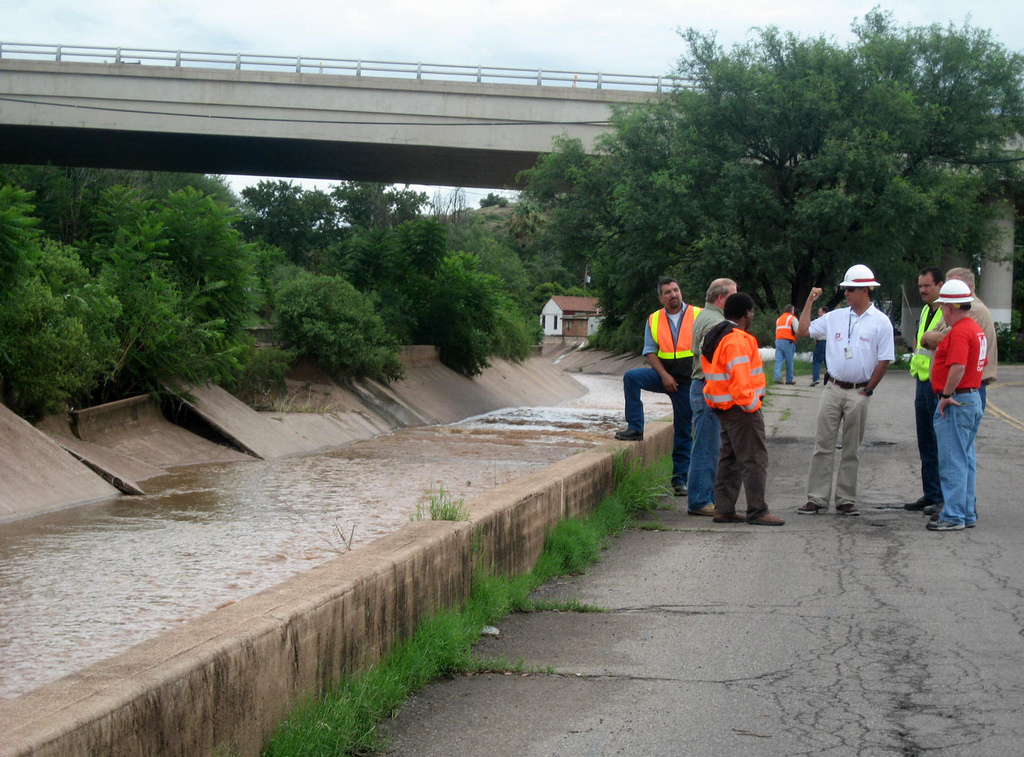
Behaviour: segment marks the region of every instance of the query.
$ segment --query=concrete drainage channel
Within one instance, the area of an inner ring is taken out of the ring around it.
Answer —
[[[589,512],[612,487],[613,456],[619,447],[648,464],[670,451],[672,440],[671,424],[650,424],[645,440],[582,453],[499,487],[469,502],[469,522],[418,522],[277,585],[0,706],[0,757],[56,757],[204,755],[226,746],[239,755],[257,755],[278,724],[301,698],[378,661],[395,640],[407,637],[418,622],[439,609],[459,604],[468,595],[472,573],[481,553],[495,572],[512,575],[530,570],[540,554],[546,530],[560,520]]]

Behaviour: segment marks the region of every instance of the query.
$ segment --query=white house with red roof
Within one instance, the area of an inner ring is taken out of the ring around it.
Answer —
[[[596,332],[602,318],[596,297],[564,296],[555,296],[549,299],[542,310],[540,320],[545,336],[559,336],[587,338]]]

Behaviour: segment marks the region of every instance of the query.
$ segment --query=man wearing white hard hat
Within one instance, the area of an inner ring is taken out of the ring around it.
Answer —
[[[928,530],[951,531],[974,527],[977,521],[975,492],[976,462],[974,442],[982,415],[982,408],[979,393],[986,361],[987,341],[984,331],[970,316],[971,303],[974,299],[970,287],[963,281],[952,279],[943,284],[937,301],[941,304],[944,322],[951,328],[937,347],[931,370],[932,387],[940,399],[933,420],[939,456],[939,473],[944,503],[938,520],[927,523]]]
[[[870,398],[895,356],[893,327],[888,317],[874,306],[871,300],[871,289],[880,285],[867,265],[858,264],[849,268],[839,286],[843,289],[848,307],[836,309],[811,321],[813,303],[822,295],[822,288],[813,287],[800,314],[798,336],[825,340],[825,386],[818,409],[814,451],[811,460],[806,503],[796,511],[800,514],[816,514],[827,510],[833,498],[833,481],[837,444],[842,428],[842,445],[838,474],[835,479],[834,498],[837,513],[857,517],[857,481],[860,445],[863,438]]]

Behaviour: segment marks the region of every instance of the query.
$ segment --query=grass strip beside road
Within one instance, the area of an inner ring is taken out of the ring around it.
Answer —
[[[530,592],[555,577],[582,573],[599,558],[610,539],[624,531],[636,513],[657,509],[660,498],[669,492],[670,464],[668,456],[648,468],[620,457],[615,460],[615,489],[588,517],[564,520],[549,531],[543,552],[531,573],[511,578],[477,574],[472,593],[461,610],[441,612],[420,624],[411,638],[396,644],[380,663],[357,676],[344,679],[323,695],[307,700],[282,724],[264,752],[265,757],[333,757],[382,752],[386,747],[379,726],[384,719],[394,716],[408,697],[434,679],[453,675],[514,670],[522,673],[522,661],[512,664],[505,660],[483,660],[471,652],[483,629],[514,611],[550,610],[550,606],[532,603]],[[597,609],[569,604],[562,609],[587,612]]]

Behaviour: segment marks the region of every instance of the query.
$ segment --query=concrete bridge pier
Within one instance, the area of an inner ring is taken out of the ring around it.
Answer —
[[[989,308],[997,325],[1010,325],[1012,315],[1014,232],[1016,216],[1016,208],[1012,200],[1000,199],[994,201],[997,205],[997,215],[993,222],[999,232],[992,246],[982,260],[978,290],[978,294]]]

